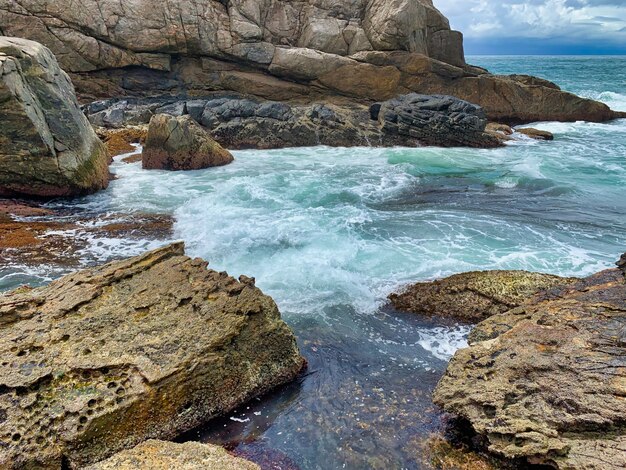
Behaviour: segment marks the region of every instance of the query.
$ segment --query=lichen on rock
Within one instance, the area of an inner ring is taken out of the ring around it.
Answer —
[[[614,470],[626,468],[626,404],[623,399],[626,394],[626,282],[623,271],[613,268],[572,284],[541,292],[516,308],[491,317],[476,326],[469,339],[470,346],[456,352],[434,393],[434,401],[447,411],[468,420],[476,432],[486,437],[489,450],[508,458],[525,458],[531,463],[548,465],[561,469],[583,469]]]
[[[149,438],[172,438],[294,378],[303,367],[304,359],[300,356],[293,333],[281,319],[275,303],[255,287],[251,279],[242,277],[240,283],[226,274],[208,270],[206,261],[185,257],[183,245],[178,243],[132,258],[68,275],[42,288],[19,290],[0,295],[0,414],[3,420],[0,436],[0,468],[60,468],[62,460],[75,467],[99,461]]]

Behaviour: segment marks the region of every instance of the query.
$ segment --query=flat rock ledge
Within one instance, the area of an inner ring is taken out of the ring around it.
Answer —
[[[299,352],[294,335],[281,318],[275,302],[254,286],[254,280],[242,276],[239,282],[225,273],[208,270],[206,261],[185,257],[183,243],[176,243],[140,256],[71,274],[40,288],[21,288],[0,296],[0,418],[2,422],[0,437],[0,468],[77,468],[100,461],[150,438],[170,439],[236,407],[247,401],[295,378],[306,363]]]
[[[83,470],[225,470],[260,470],[259,466],[246,460],[228,454],[225,449],[217,446],[195,442],[189,442],[182,444],[156,440],[149,440],[131,449],[123,451],[101,462],[84,468]]]
[[[406,287],[403,291],[391,294],[389,298],[396,310],[430,316],[441,316],[471,323],[475,323],[497,314],[505,312],[520,305],[530,297],[543,290],[573,283],[577,279],[523,271],[492,270],[462,273],[431,282],[420,282]]]
[[[517,308],[492,317],[479,324],[469,337],[470,347],[457,351],[434,393],[434,401],[446,410],[467,420],[477,432],[487,438],[489,450],[508,458],[524,458],[534,464],[546,464],[560,469],[613,470],[626,468],[626,314],[626,282],[623,269],[607,270],[568,286],[540,293]]]

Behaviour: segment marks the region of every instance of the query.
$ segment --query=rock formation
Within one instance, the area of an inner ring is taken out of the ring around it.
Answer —
[[[485,131],[487,122],[482,108],[456,98],[443,96],[426,96],[411,94],[369,106],[357,103],[330,104],[321,102],[308,105],[300,105],[254,99],[232,94],[205,99],[126,99],[95,102],[85,107],[85,111],[93,125],[115,128],[146,123],[157,113],[166,113],[176,116],[188,115],[205,127],[222,146],[233,149],[254,148],[268,149],[295,146],[391,146],[395,145],[416,146],[426,144],[445,146],[467,146],[489,148],[501,145],[501,139]]]
[[[509,458],[525,458],[532,463],[549,465],[561,469],[615,470],[626,468],[626,344],[626,281],[622,270],[615,269],[605,271],[573,284],[541,293],[516,308],[490,318],[479,324],[469,337],[470,347],[456,352],[434,394],[434,400],[446,410],[465,418],[477,432],[486,437],[489,450]]]
[[[409,286],[401,292],[390,294],[389,299],[397,310],[432,316],[441,316],[471,323],[479,322],[494,315],[505,312],[518,306],[538,292],[569,284],[577,279],[523,271],[503,271],[495,270],[462,273],[432,282],[420,282]]]
[[[206,262],[184,256],[183,244],[174,244],[137,257],[78,272],[36,289],[22,288],[0,296],[0,415],[2,419],[0,468],[61,468],[62,464],[74,468],[99,461],[150,438],[172,438],[263,393],[294,378],[303,367],[304,359],[300,356],[293,334],[282,320],[274,302],[255,287],[252,279],[241,277],[239,282],[225,274],[206,269]]]
[[[251,462],[230,455],[222,448],[217,446],[195,442],[188,442],[183,444],[154,440],[149,440],[131,449],[123,451],[101,462],[84,468],[83,470],[225,470],[260,470],[259,466]]]
[[[229,164],[233,161],[233,156],[223,148],[195,121],[189,115],[176,117],[165,114],[158,114],[151,118],[148,129],[148,133],[142,155],[142,165],[144,169],[158,169],[175,171],[182,170],[194,170]]]
[[[59,67],[55,58],[49,50],[37,43],[22,39],[0,37],[0,116],[2,116],[0,128],[0,196],[21,195],[43,197],[65,196],[93,192],[107,187],[109,179],[108,164],[109,160],[105,148],[96,135],[78,105],[70,79]]]
[[[517,123],[544,120],[580,120],[605,121],[617,116],[605,105],[564,92],[548,81],[520,75],[505,77],[491,75],[485,70],[465,64],[461,33],[450,30],[448,21],[433,5],[432,0],[352,0],[344,2],[329,2],[325,0],[202,0],[150,1],[86,0],[77,8],[67,8],[66,1],[0,0],[0,30],[7,34],[34,39],[50,47],[73,78],[85,99],[162,94],[198,96],[218,90],[246,93],[269,100],[330,101],[342,97],[361,102],[381,101],[412,92],[451,95],[482,106],[492,121]]]

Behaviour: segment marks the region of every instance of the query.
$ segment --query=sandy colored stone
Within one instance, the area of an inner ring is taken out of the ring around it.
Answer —
[[[129,259],[73,273],[41,288],[21,289],[0,295],[0,415],[3,420],[0,436],[0,468],[61,468],[63,462],[74,468],[99,461],[150,438],[170,439],[236,407],[250,399],[294,378],[304,365],[291,331],[281,319],[275,303],[254,286],[252,279],[242,277],[239,282],[223,273],[208,270],[206,261],[186,257],[181,242]]]
[[[550,132],[533,128],[517,128],[516,131],[529,137],[536,140],[545,140],[549,141],[554,140],[554,135]]]
[[[98,128],[97,133],[104,143],[111,157],[133,152],[136,148],[131,144],[142,144],[145,142],[147,135],[147,126],[130,126],[117,129]]]
[[[229,454],[222,448],[217,446],[195,442],[189,442],[182,444],[156,440],[149,440],[131,449],[123,451],[101,462],[84,468],[83,470],[225,470],[260,470],[259,466],[253,463]]]
[[[229,164],[234,160],[233,156],[212,138],[210,134],[188,115],[175,117],[167,114],[159,114],[152,117],[148,128],[148,132],[142,155],[142,165],[144,169],[156,169],[176,171],[181,170],[194,170]]]
[[[75,195],[93,192],[107,187],[109,179],[108,165],[109,161],[105,148],[96,135],[78,105],[70,79],[60,68],[50,50],[35,42],[22,39],[0,37],[0,114],[2,118],[0,129],[0,195],[50,197]]]
[[[390,294],[389,299],[397,310],[432,316],[442,316],[461,320],[467,322],[478,322],[516,307],[538,292],[559,286],[574,283],[576,279],[523,271],[502,271],[495,270],[462,273],[431,282],[421,282],[410,286],[400,293]]]
[[[470,346],[456,352],[434,393],[434,401],[446,410],[468,420],[474,429],[488,440],[488,450],[508,458],[524,458],[532,463],[548,465],[561,469],[614,470],[626,468],[626,401],[626,282],[623,271],[615,269],[602,272],[573,284],[540,293],[515,309],[493,316],[479,324],[470,335]]]

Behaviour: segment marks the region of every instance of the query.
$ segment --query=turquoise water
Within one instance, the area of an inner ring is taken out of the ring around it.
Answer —
[[[107,213],[155,212],[175,215],[175,239],[186,240],[188,253],[208,259],[212,268],[256,277],[258,286],[275,298],[287,322],[291,325],[310,364],[309,373],[293,385],[185,437],[223,443],[242,454],[307,469],[429,468],[421,459],[424,437],[440,428],[441,416],[428,398],[452,353],[464,345],[468,327],[396,313],[386,306],[386,295],[406,283],[474,269],[525,269],[567,275],[585,275],[610,266],[626,248],[626,120],[605,124],[573,123],[542,123],[537,126],[555,133],[555,142],[520,141],[498,150],[420,148],[416,149],[314,148],[235,152],[236,162],[226,167],[186,173],[146,172],[137,164],[115,163],[112,168],[118,177],[105,192],[75,201],[54,203],[67,210],[92,214],[96,220]],[[616,109],[626,110],[625,58],[471,57],[470,61],[499,73],[533,73],[552,80],[571,91],[605,101]],[[83,236],[87,246],[75,255],[88,264],[131,255],[162,244],[164,240],[115,240],[72,232],[67,236]],[[26,263],[0,267],[0,288],[6,289],[27,281],[37,284],[58,276],[64,269],[57,266],[30,266]]]

